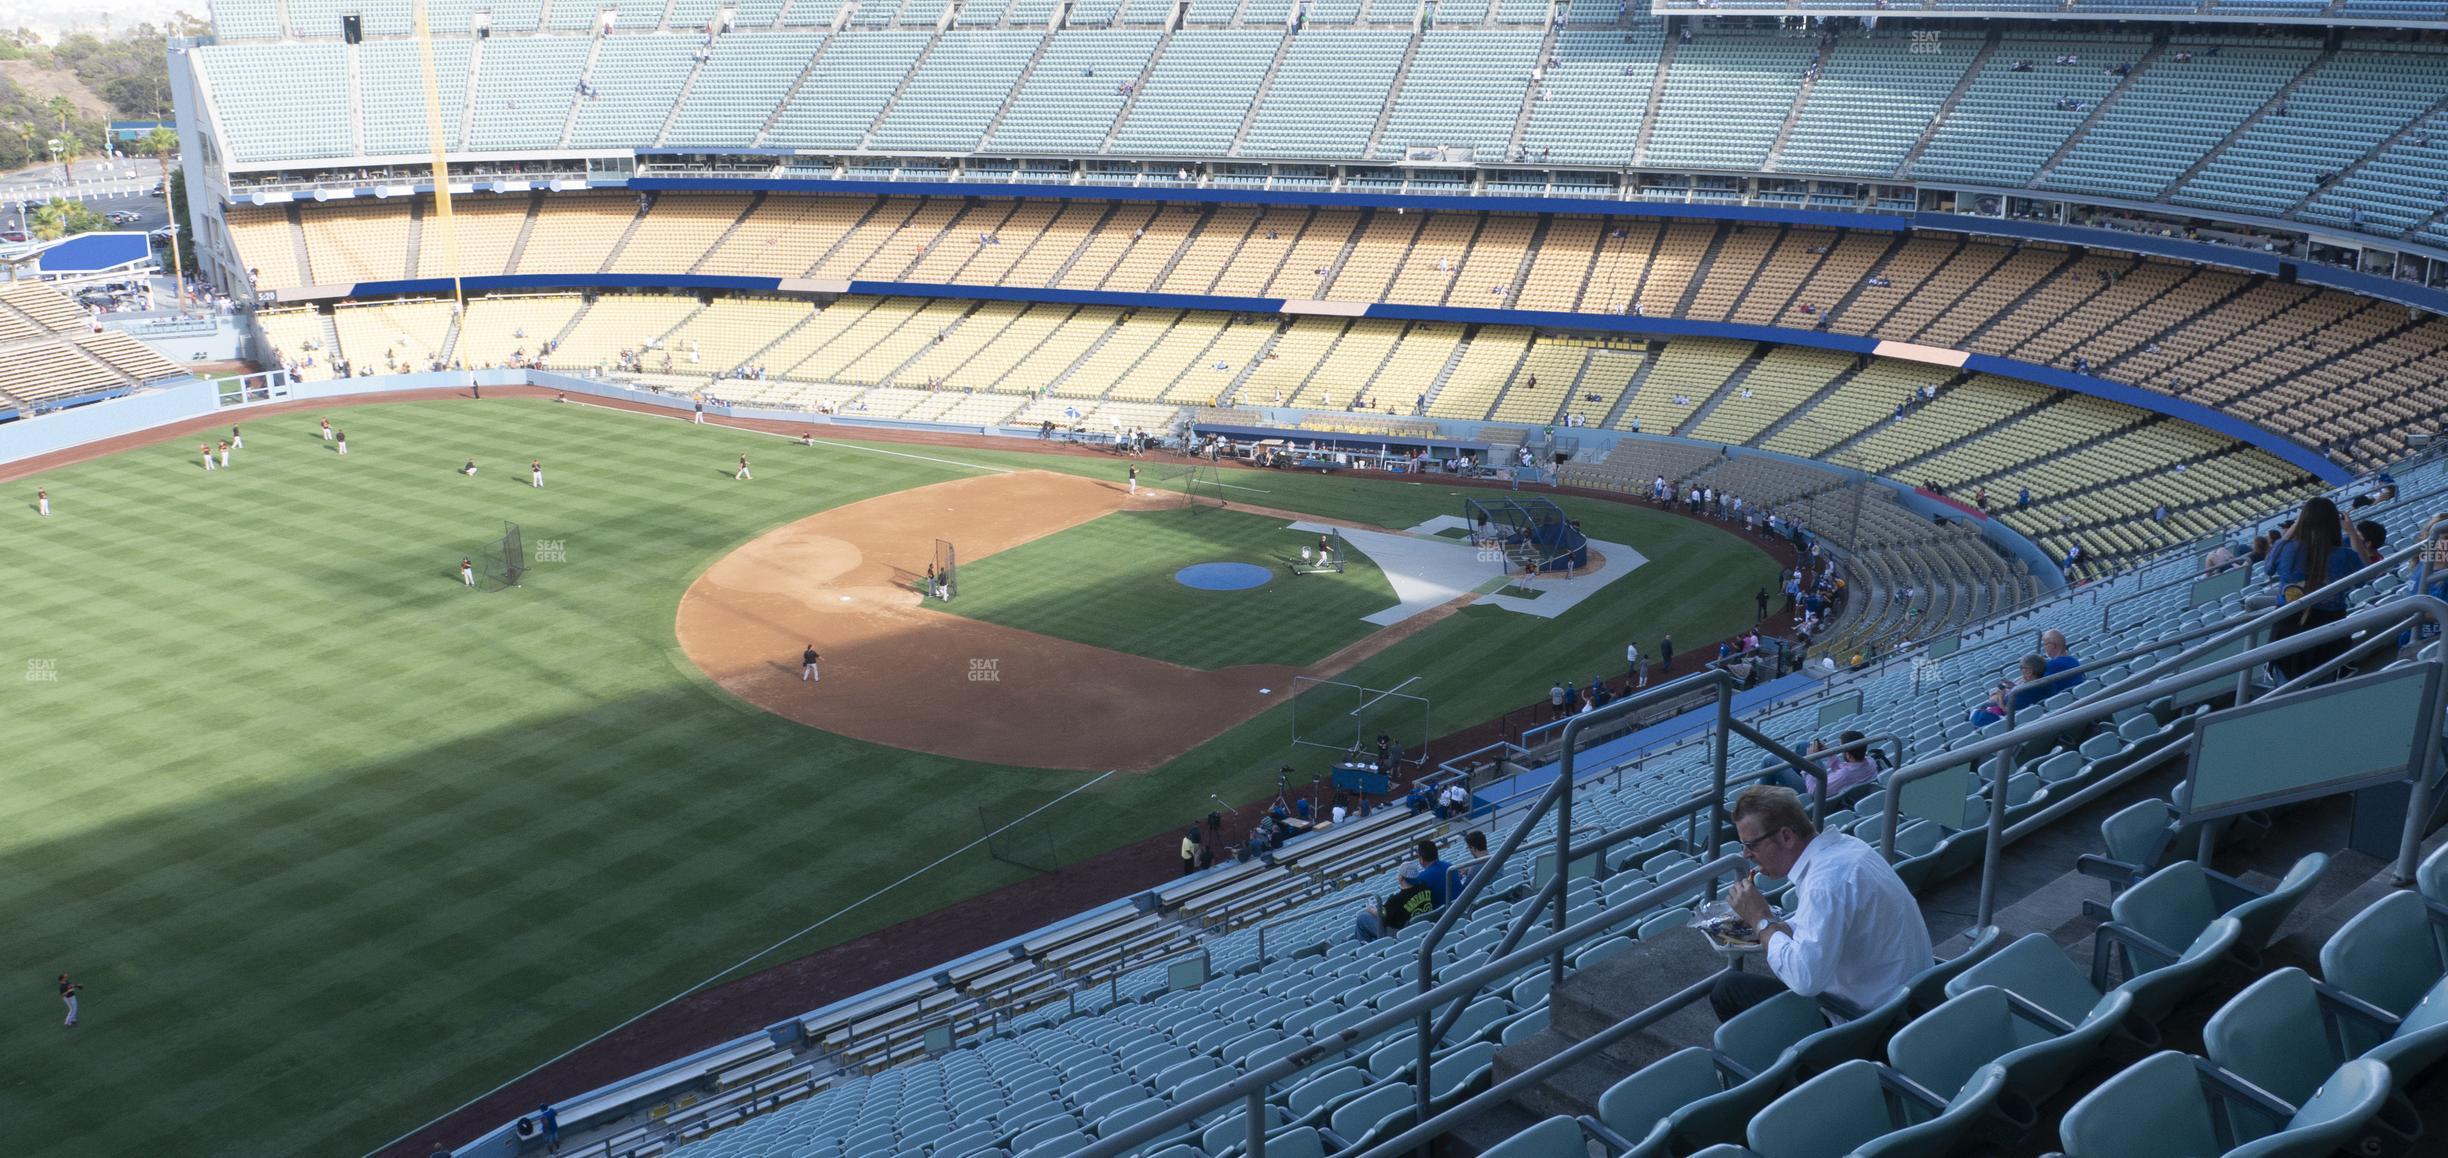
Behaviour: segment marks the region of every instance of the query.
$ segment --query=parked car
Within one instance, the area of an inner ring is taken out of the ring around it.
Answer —
[[[107,214],[107,220],[114,225],[122,225],[136,223],[139,219],[139,214],[128,211],[114,211]]]
[[[24,243],[29,241],[30,237],[22,230],[9,229],[11,230],[0,230],[0,242],[11,243]]]

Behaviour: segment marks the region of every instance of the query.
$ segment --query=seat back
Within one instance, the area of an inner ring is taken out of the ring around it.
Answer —
[[[1746,1134],[1750,1149],[1764,1158],[1838,1158],[1891,1128],[1876,1064],[1856,1059],[1826,1071],[1775,1100],[1753,1119]]]
[[[1748,1071],[1757,1072],[1771,1065],[1783,1051],[1828,1028],[1827,1020],[1814,999],[1785,990],[1721,1023],[1713,1038],[1717,1050]]]
[[[2437,940],[2433,935],[2420,894],[2399,890],[2379,899],[2338,929],[2320,949],[2321,973],[2326,982],[2397,1016],[2405,1016],[2444,972]]]
[[[2315,984],[2301,969],[2289,967],[2272,972],[2233,996],[2206,1024],[2203,1031],[2205,1053],[2212,1061],[2292,1105],[2301,1105],[2334,1069],[2335,1061],[2324,1046],[2327,1038]]]
[[[1949,982],[1945,990],[1953,996],[1984,985],[1993,985],[2017,995],[2069,1023],[2080,1023],[2097,1004],[2101,994],[2046,933],[2033,933],[2017,939],[1983,961],[1977,963]]]
[[[2197,936],[2176,963],[2141,974],[2127,981],[2119,990],[2133,994],[2133,1014],[2155,1025],[2201,988],[2219,959],[2235,947],[2240,938],[2240,925],[2232,918],[2218,918]]]
[[[2219,916],[2208,878],[2197,862],[2181,860],[2150,874],[2116,896],[2111,905],[2113,920],[2179,953]]]
[[[1578,1122],[1571,1117],[1557,1116],[1549,1118],[1482,1153],[1482,1158],[1586,1158],[1588,1152]],[[1271,1145],[1268,1152],[1271,1158],[1276,1151]]]
[[[1964,992],[1902,1027],[1888,1041],[1887,1055],[1892,1068],[1942,1097],[1951,1097],[1973,1074],[2018,1046],[2007,992],[1994,986],[1983,986]]]
[[[2222,1153],[2191,1057],[2177,1051],[2163,1051],[2132,1065],[2096,1087],[2067,1111],[2060,1123],[2060,1138],[2066,1158],[2166,1158],[2170,1155],[2209,1155]]]
[[[2327,863],[2327,854],[2315,852],[2301,858],[2269,893],[2246,900],[2228,911],[2225,915],[2235,918],[2241,927],[2241,943],[2244,948],[2255,951],[2268,947],[2276,939],[2280,926],[2308,893]]]
[[[2324,1158],[2354,1138],[2378,1112],[2392,1090],[2390,1072],[2384,1064],[2368,1059],[2360,1059],[2343,1064],[2298,1110],[2282,1130],[2229,1151],[2226,1158]]]
[[[1599,1118],[1609,1129],[1637,1144],[1657,1132],[1666,1119],[1684,1105],[1723,1091],[1714,1060],[1707,1049],[1689,1047],[1653,1062],[1618,1081],[1601,1095],[1598,1104]]]

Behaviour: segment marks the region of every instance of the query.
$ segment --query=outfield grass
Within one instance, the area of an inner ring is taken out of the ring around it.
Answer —
[[[1307,665],[1381,629],[1362,618],[1398,602],[1387,577],[1358,550],[1347,547],[1345,572],[1293,576],[1284,563],[1317,540],[1315,534],[1288,530],[1283,519],[1214,508],[1180,507],[1149,511],[1120,511],[961,566],[961,596],[955,603],[927,605],[978,619],[1201,669],[1247,664]],[[1235,591],[1198,591],[1173,580],[1181,568],[1203,562],[1242,562],[1267,567],[1276,578],[1261,587]]]
[[[184,438],[19,482],[0,519],[16,519],[0,561],[0,660],[24,671],[0,684],[0,790],[11,805],[0,848],[0,1056],[8,1059],[0,1119],[12,1155],[359,1154],[977,837],[979,812],[1013,816],[1083,782],[1083,775],[967,764],[814,733],[743,705],[711,686],[676,650],[673,609],[690,580],[724,552],[809,511],[1001,465],[1111,475],[1111,463],[1001,451],[815,447],[579,406],[508,399],[375,405],[334,412],[353,454],[332,456],[306,413],[255,419],[232,471],[203,474]],[[1538,697],[1552,678],[1619,671],[1623,641],[1671,631],[1688,647],[1749,623],[1751,590],[1774,576],[1766,556],[1707,527],[1629,507],[1566,499],[1594,536],[1634,543],[1655,560],[1559,621],[1471,608],[1374,657],[1345,678],[1429,695],[1447,728]],[[1072,857],[1090,855],[1204,813],[1206,792],[1250,800],[1271,789],[1290,725],[1279,707],[1150,775],[1109,780],[1062,813]],[[1460,507],[1441,487],[1316,476],[1233,473],[1253,503],[1399,527]],[[1016,868],[974,853],[825,925],[790,951],[811,952],[1016,879]],[[558,540],[567,562],[539,562],[520,591],[469,593],[450,571],[517,520],[532,550]],[[49,978],[66,969],[88,984],[82,1029],[63,1031]],[[757,456],[755,482],[732,482],[728,463],[743,450]],[[38,523],[29,506],[34,485],[48,486],[56,517]],[[530,490],[521,466],[540,454],[551,488]]]

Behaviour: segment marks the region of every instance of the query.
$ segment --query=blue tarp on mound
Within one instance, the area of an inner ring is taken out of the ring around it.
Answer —
[[[140,232],[85,233],[69,238],[40,252],[36,263],[38,272],[47,275],[71,275],[103,272],[143,262],[152,256],[147,236]]]

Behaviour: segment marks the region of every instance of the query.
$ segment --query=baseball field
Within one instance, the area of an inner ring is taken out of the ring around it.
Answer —
[[[1285,514],[1395,530],[1460,510],[1448,486],[1279,472],[1232,472],[1234,507],[1193,512],[1152,484],[1123,493],[1123,459],[893,443],[787,440],[575,404],[492,397],[335,408],[351,453],[333,454],[308,411],[242,417],[246,442],[227,471],[204,472],[192,433],[8,483],[0,629],[0,929],[0,1122],[13,1155],[361,1154],[800,929],[817,928],[757,967],[840,943],[1012,882],[1025,871],[976,851],[873,895],[981,835],[982,814],[1015,816],[1118,767],[1076,809],[1071,851],[1084,858],[1203,816],[1210,792],[1241,801],[1267,794],[1288,752],[1287,676],[1309,670],[1425,696],[1448,731],[1540,697],[1552,680],[1620,674],[1623,643],[1670,634],[1688,650],[1749,625],[1754,588],[1775,583],[1768,556],[1711,526],[1629,505],[1560,498],[1594,538],[1633,545],[1648,561],[1553,620],[1459,600],[1388,629],[1359,621],[1397,598],[1376,562],[1234,592],[1191,592],[1170,575],[1192,561],[1262,561],[1300,546]],[[519,588],[463,587],[457,565],[498,539],[505,521],[520,523],[533,565]],[[930,605],[913,582],[943,528],[962,547],[961,598]],[[64,1029],[52,979],[67,970],[85,985],[82,1025]],[[799,681],[802,645],[826,652],[821,682]]]

